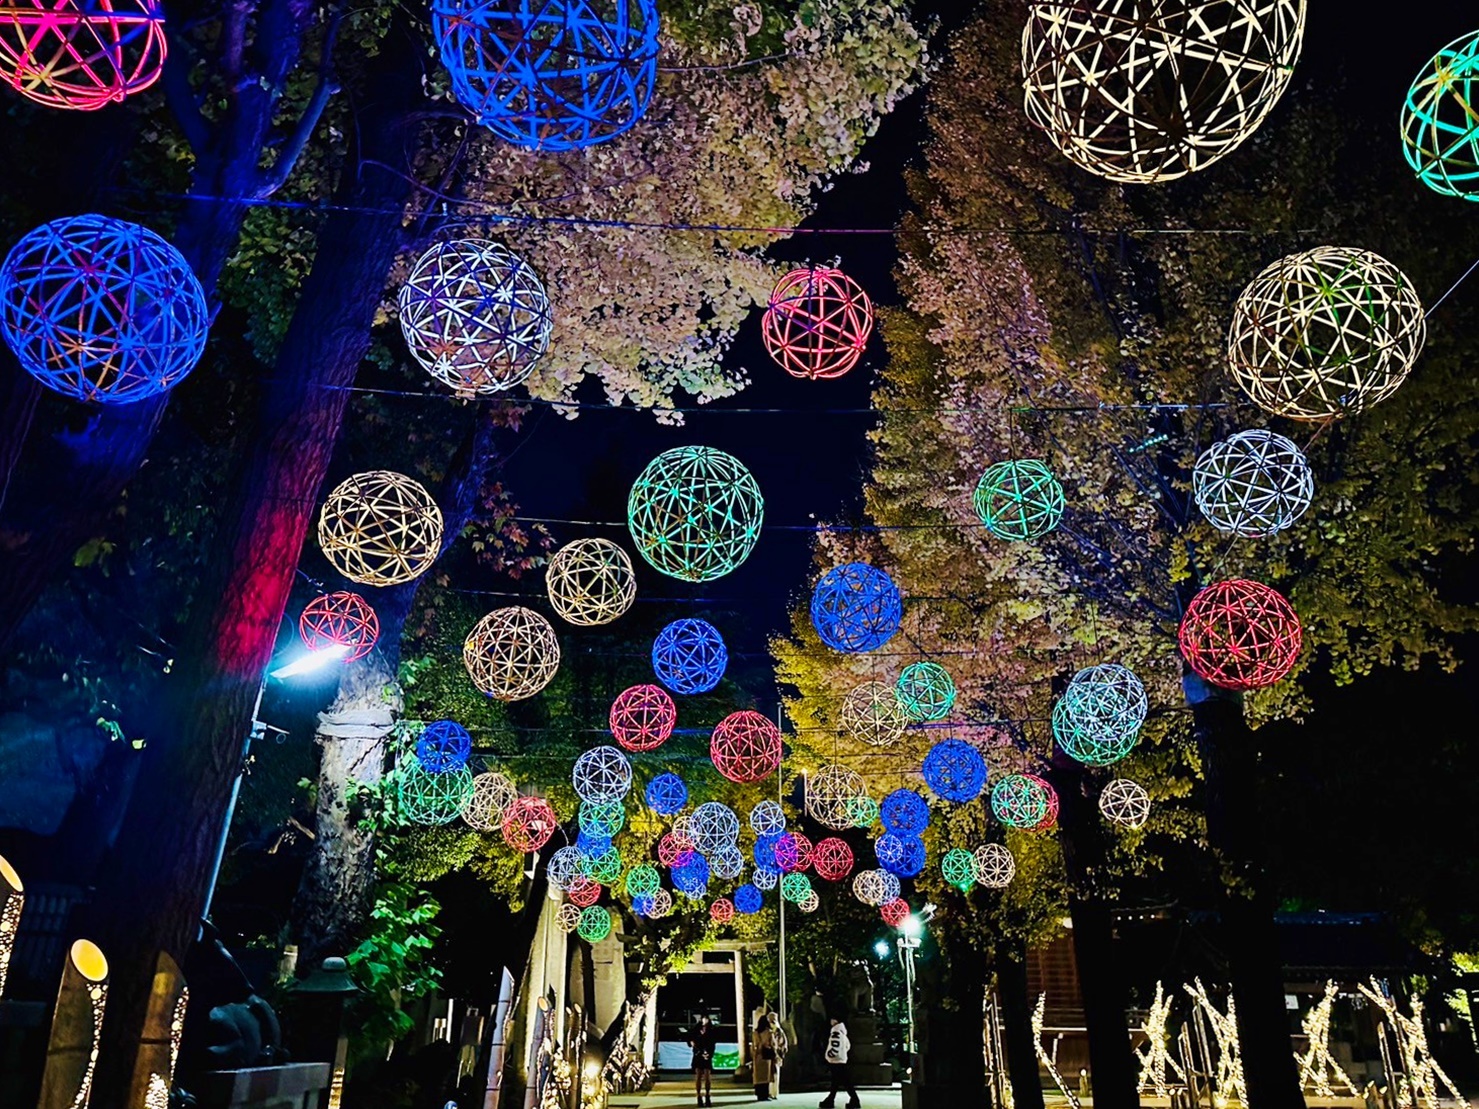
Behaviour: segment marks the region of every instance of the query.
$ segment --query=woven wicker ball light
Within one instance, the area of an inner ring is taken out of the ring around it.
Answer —
[[[337,591],[316,597],[306,605],[299,619],[299,633],[308,650],[313,651],[332,646],[345,647],[343,662],[350,663],[366,657],[378,641],[380,628],[377,614],[365,599],[358,594],[347,591]]]
[[[466,766],[472,750],[472,740],[467,730],[453,720],[441,720],[427,725],[418,738],[415,747],[415,755],[422,768],[430,773],[437,774],[460,769]]]
[[[996,537],[1010,541],[1024,541],[1042,536],[1057,527],[1065,507],[1065,498],[1061,485],[1043,461],[1032,459],[997,462],[984,471],[973,494],[973,505],[984,526]]]
[[[76,110],[96,110],[153,86],[161,75],[167,52],[164,9],[158,0],[65,0],[61,3],[20,0],[0,10],[0,80],[24,96],[49,107]]]
[[[741,874],[745,865],[744,857],[737,845],[731,844],[723,847],[709,856],[710,869],[713,877],[722,880],[732,880]]]
[[[1132,183],[1165,182],[1201,170],[1233,151],[1258,128],[1287,87],[1302,44],[1305,21],[1305,0],[1232,0],[1223,4],[1192,0],[1061,0],[1031,3],[1022,46],[1026,114],[1067,158],[1082,168],[1113,181]]]
[[[1295,523],[1309,507],[1314,493],[1313,473],[1303,453],[1290,439],[1261,428],[1239,432],[1213,445],[1197,459],[1193,473],[1193,497],[1204,517],[1220,531],[1248,539],[1276,534]]]
[[[507,776],[498,772],[488,771],[474,776],[472,791],[462,808],[462,818],[470,827],[483,832],[491,832],[500,827],[506,810],[518,797],[517,788]]]
[[[828,647],[846,653],[863,653],[882,647],[898,631],[902,618],[902,597],[897,586],[885,571],[861,562],[850,562],[833,567],[823,574],[814,588],[810,604],[811,620],[819,636]]]
[[[823,266],[797,268],[784,275],[773,288],[762,321],[762,339],[771,357],[789,374],[798,378],[818,380],[841,377],[855,366],[861,357],[873,328],[872,304],[864,290],[841,270]]]
[[[721,634],[712,624],[699,619],[685,618],[671,623],[664,627],[653,642],[652,663],[655,675],[668,689],[681,694],[697,694],[710,691],[718,685],[724,675],[728,660],[727,649]]]
[[[783,748],[781,734],[775,723],[762,714],[751,710],[742,710],[726,717],[716,726],[711,736],[710,749],[711,760],[720,774],[734,782],[745,783],[758,781],[776,772],[780,767]]]
[[[850,804],[855,798],[867,796],[867,786],[861,775],[846,766],[834,763],[822,767],[805,781],[805,807],[808,814],[824,826],[837,830],[844,830],[856,826]]]
[[[1244,289],[1236,304],[1227,340],[1231,376],[1250,398],[1268,412],[1299,420],[1322,420],[1362,411],[1391,395],[1407,377],[1423,348],[1426,331],[1424,309],[1409,279],[1396,266],[1374,253],[1354,248],[1325,246],[1285,256],[1267,267]]]
[[[1046,808],[1041,818],[1028,830],[1038,832],[1050,830],[1057,824],[1060,808],[1060,798],[1055,788],[1045,779],[1036,774],[1026,773],[1021,776],[1039,788],[1046,802]]]
[[[657,570],[690,583],[710,581],[732,572],[749,556],[759,538],[765,504],[758,485],[746,467],[730,454],[707,447],[679,447],[662,452],[645,467],[631,488],[628,500],[628,526],[640,554]]]
[[[650,919],[662,919],[671,913],[673,906],[672,895],[665,889],[659,888],[650,895],[651,901],[650,905],[647,909],[646,914]]]
[[[973,855],[976,879],[984,888],[1001,889],[1009,885],[1015,875],[1016,869],[1015,859],[1010,850],[1002,844],[988,843],[976,849]]]
[[[433,772],[426,769],[417,761],[413,760],[403,764],[396,785],[399,813],[408,822],[433,826],[448,824],[460,815],[474,788],[472,774],[464,768],[451,769],[445,772]]]
[[[210,318],[202,285],[182,255],[155,232],[133,223],[93,214],[57,219],[33,229],[12,247],[0,268],[0,333],[23,369],[47,388],[75,400],[110,405],[129,404],[162,394],[179,383],[194,369],[204,349]]]
[[[696,852],[694,845],[686,836],[681,836],[671,831],[660,837],[657,848],[658,857],[662,865],[672,868],[677,868],[686,864]]]
[[[561,618],[574,625],[597,626],[612,622],[628,611],[636,598],[636,583],[631,561],[625,550],[612,541],[600,538],[582,538],[563,546],[551,557],[546,574],[546,590],[552,606]]]
[[[853,738],[870,746],[877,747],[890,747],[905,735],[909,719],[894,687],[884,682],[867,681],[853,688],[845,695],[839,717],[841,729]]]
[[[1302,642],[1302,630],[1297,614],[1287,600],[1272,587],[1253,581],[1234,579],[1211,584],[1198,592],[1183,614],[1178,635],[1181,652],[1192,670],[1211,684],[1230,690],[1245,691],[1271,685],[1284,677],[1298,658]]]
[[[988,776],[987,765],[979,750],[973,744],[957,739],[946,739],[934,745],[923,759],[921,770],[926,784],[935,795],[946,801],[962,803],[975,799],[985,788]]]
[[[672,735],[677,719],[677,710],[671,696],[658,685],[644,684],[628,688],[618,695],[611,707],[608,719],[611,732],[619,744],[628,751],[643,752],[657,749]]]
[[[1110,781],[1104,788],[1099,796],[1098,806],[1103,817],[1110,822],[1133,828],[1143,827],[1149,817],[1151,803],[1148,792],[1134,780],[1120,778]]]
[[[814,847],[811,841],[805,834],[798,831],[788,831],[777,837],[774,847],[774,858],[777,868],[783,872],[794,872],[808,869],[811,864]]]
[[[977,882],[974,858],[971,852],[960,848],[951,848],[944,853],[941,860],[941,872],[946,883],[963,892],[969,891]]]
[[[327,560],[350,581],[385,587],[414,580],[431,566],[440,553],[444,526],[441,510],[426,489],[413,479],[391,471],[370,471],[352,475],[333,489],[321,508],[317,531],[319,544]]]
[[[567,902],[560,906],[556,912],[555,922],[560,931],[566,934],[573,933],[579,926],[581,920],[582,910],[580,906]]]
[[[582,800],[577,813],[577,821],[580,832],[588,836],[599,838],[609,844],[610,840],[621,831],[625,824],[626,815],[624,806],[620,800],[604,801]]]
[[[944,719],[954,706],[957,695],[955,683],[948,671],[937,663],[925,661],[909,665],[902,672],[896,684],[897,697],[909,719],[918,722],[930,722]]]
[[[1053,709],[1051,719],[1052,730],[1059,747],[1072,758],[1088,766],[1107,766],[1125,757],[1134,746],[1148,710],[1148,701],[1143,684],[1131,670],[1119,664],[1100,664],[1077,671]]]
[[[521,853],[534,853],[541,849],[549,840],[558,826],[558,820],[552,808],[545,799],[521,795],[505,808],[501,829],[503,837],[508,846]]]
[[[910,907],[907,901],[901,898],[895,898],[880,906],[880,914],[885,923],[891,927],[898,928],[902,926],[910,914]]]
[[[1405,101],[1401,117],[1403,148],[1407,162],[1425,185],[1442,194],[1479,201],[1479,31],[1450,42],[1426,64],[1413,82]]]
[[[415,263],[398,294],[399,324],[411,355],[436,379],[459,396],[489,395],[508,390],[527,379],[550,345],[553,313],[544,286],[530,265],[500,243],[468,239],[433,244]]]
[[[851,873],[855,863],[854,853],[849,845],[842,839],[835,837],[826,837],[817,842],[811,853],[812,867],[818,877],[828,881],[836,882],[844,879]]]
[[[539,693],[553,678],[559,667],[560,649],[554,629],[545,617],[525,607],[509,606],[489,613],[476,624],[464,642],[463,657],[465,668],[477,688],[490,698],[507,702],[525,699]]]

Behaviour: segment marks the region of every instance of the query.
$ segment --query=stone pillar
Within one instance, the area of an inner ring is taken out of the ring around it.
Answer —
[[[744,1000],[743,951],[737,948],[734,952],[733,968],[734,978],[738,1048],[738,1067],[743,1068],[747,1062],[751,1028]]]

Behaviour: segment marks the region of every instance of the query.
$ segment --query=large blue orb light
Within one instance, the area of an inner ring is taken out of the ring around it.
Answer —
[[[665,626],[655,639],[652,652],[652,662],[655,675],[668,689],[681,694],[697,694],[710,691],[718,685],[727,667],[727,650],[721,634],[712,624],[700,619],[684,618]]]
[[[871,651],[885,644],[899,628],[902,615],[902,599],[898,588],[887,573],[865,563],[843,563],[826,572],[814,588],[810,609],[812,622],[824,643],[835,650],[851,653]]]
[[[736,911],[748,915],[759,911],[763,903],[763,893],[755,885],[746,883],[740,886],[735,891],[732,898]]]
[[[919,835],[929,824],[930,819],[928,803],[914,790],[901,788],[888,794],[879,805],[879,815],[885,829],[898,835]]]
[[[472,743],[469,733],[454,721],[442,720],[426,726],[416,743],[415,754],[422,768],[430,773],[440,773],[465,767],[471,752]]]
[[[648,805],[658,815],[671,815],[681,810],[688,801],[688,791],[683,779],[674,773],[664,772],[654,777],[649,783],[645,792],[645,798]]]
[[[572,150],[612,139],[630,129],[645,114],[653,93],[659,47],[659,16],[655,0],[434,0],[431,11],[434,35],[455,96],[479,122],[507,141],[545,153]]]
[[[672,868],[671,875],[674,887],[689,897],[701,897],[707,889],[710,875],[709,864],[702,854],[694,852],[690,861],[682,866]]]
[[[966,802],[979,797],[986,784],[988,773],[984,758],[972,744],[958,739],[947,739],[934,745],[924,758],[922,766],[923,777],[930,790],[945,801]]]
[[[926,859],[926,851],[922,838],[914,835],[899,835],[886,832],[875,841],[875,855],[883,868],[900,877],[915,877],[923,870]]]

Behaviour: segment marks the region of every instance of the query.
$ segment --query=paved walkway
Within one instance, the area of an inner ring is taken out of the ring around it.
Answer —
[[[756,1103],[752,1087],[735,1085],[728,1081],[715,1081],[713,1085],[713,1109],[747,1109],[758,1106],[773,1109],[814,1109],[825,1094],[820,1091],[783,1093],[777,1101]],[[611,1109],[691,1109],[696,1105],[692,1082],[659,1081],[648,1093],[616,1095],[610,1099]],[[899,1088],[895,1086],[890,1088],[864,1088],[859,1091],[863,1109],[900,1109],[901,1095]],[[846,1098],[844,1094],[838,1101],[838,1109],[846,1105]]]

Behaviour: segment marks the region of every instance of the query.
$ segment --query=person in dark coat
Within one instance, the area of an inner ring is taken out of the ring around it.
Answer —
[[[712,1106],[712,1079],[713,1061],[717,1039],[709,1017],[705,1015],[700,1017],[698,1024],[691,1030],[688,1043],[692,1051],[692,1063],[695,1075],[696,1106]]]

